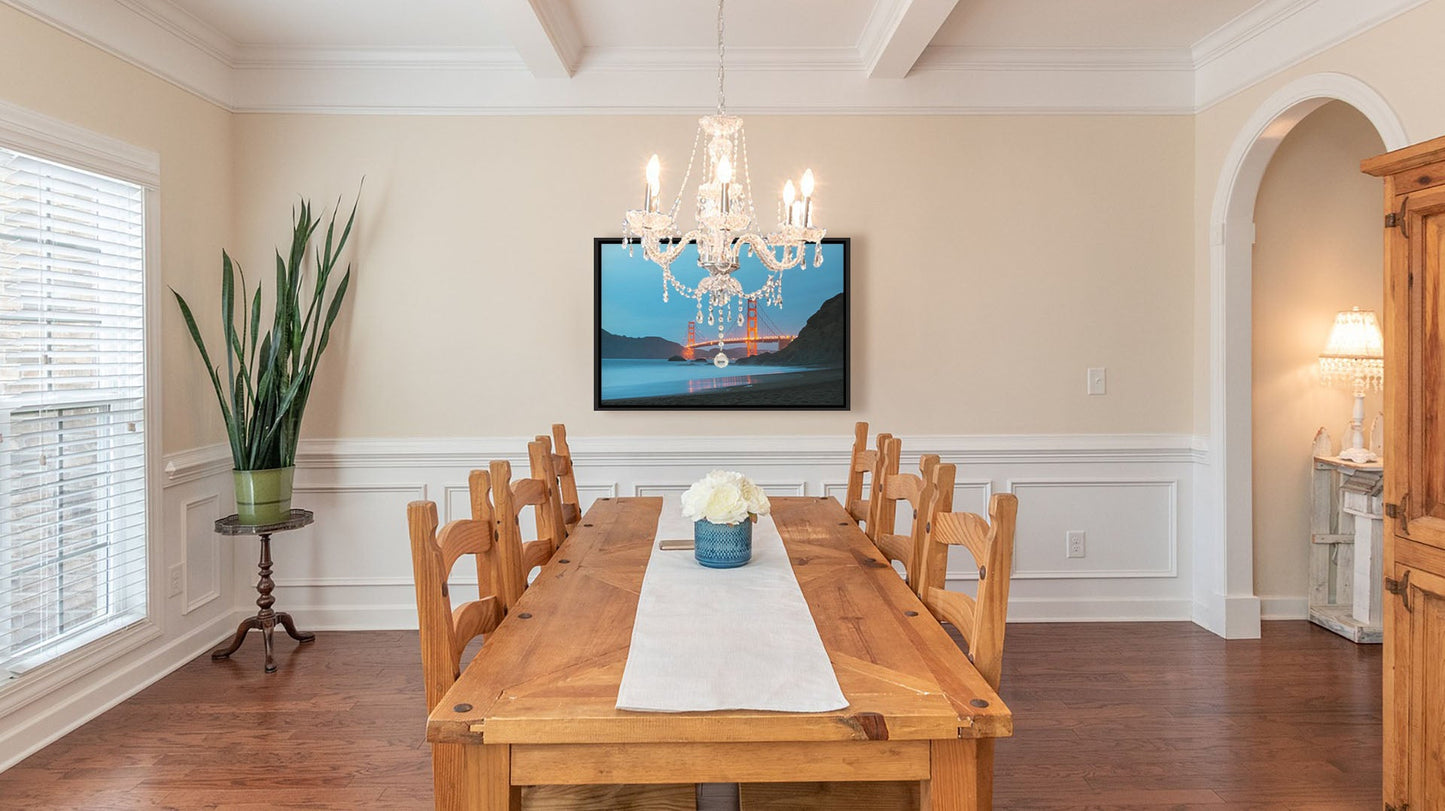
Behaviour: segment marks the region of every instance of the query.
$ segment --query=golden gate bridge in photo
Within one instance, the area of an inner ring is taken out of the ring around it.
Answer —
[[[686,338],[683,344],[682,358],[689,361],[695,359],[699,348],[741,343],[746,346],[746,358],[758,355],[758,344],[775,344],[778,351],[789,345],[797,336],[783,333],[767,316],[759,314],[756,300],[748,298],[743,334],[707,340],[698,340],[696,321],[688,321]]]

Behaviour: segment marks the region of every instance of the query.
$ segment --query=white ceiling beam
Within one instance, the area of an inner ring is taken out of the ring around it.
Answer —
[[[959,0],[879,0],[873,14],[882,23],[881,36],[877,37],[865,53],[866,67],[870,78],[899,79],[906,77],[932,40]]]
[[[575,72],[582,49],[581,33],[567,8],[558,0],[486,0],[486,7],[495,17],[533,76],[537,78],[569,78]]]

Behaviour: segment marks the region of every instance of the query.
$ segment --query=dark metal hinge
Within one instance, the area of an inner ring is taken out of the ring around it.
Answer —
[[[1389,503],[1385,505],[1385,512],[1386,516],[1392,519],[1398,518],[1398,511],[1399,513],[1398,505],[1393,503]]]
[[[1409,811],[1410,805],[1407,803],[1397,806],[1387,802],[1384,805],[1385,811]]]
[[[1399,215],[1395,213],[1389,213],[1384,216],[1384,227],[1389,228],[1394,228],[1399,227],[1400,221]],[[1391,808],[1389,805],[1387,808]]]
[[[1402,577],[1398,580],[1388,577],[1384,578],[1384,584],[1385,590],[1389,593],[1400,597],[1403,605],[1408,612],[1413,612],[1413,607],[1411,603],[1409,590],[1410,570],[1406,569]]]

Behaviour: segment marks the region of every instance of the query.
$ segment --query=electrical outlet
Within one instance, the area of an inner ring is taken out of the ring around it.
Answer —
[[[179,563],[170,567],[168,571],[168,585],[169,595],[173,597],[182,595],[184,587],[184,563]]]
[[[1085,558],[1085,548],[1086,533],[1083,531],[1068,531],[1066,534],[1066,558]]]
[[[1096,367],[1087,369],[1087,394],[1093,396],[1106,394],[1106,369],[1102,367]]]

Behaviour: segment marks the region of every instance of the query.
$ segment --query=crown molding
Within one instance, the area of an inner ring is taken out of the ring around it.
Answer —
[[[169,0],[0,0],[230,111],[361,114],[673,114],[709,111],[715,91],[715,50],[707,47],[585,48],[574,23],[556,18],[549,2],[531,3],[562,64],[575,67],[570,78],[539,79],[513,48],[308,48],[260,46],[235,42]],[[823,114],[1192,114],[1332,46],[1415,7],[1428,0],[1265,0],[1186,49],[1110,49],[926,47],[906,79],[868,79],[910,0],[878,0],[856,42],[851,48],[729,48],[730,107],[738,113]]]
[[[994,70],[1063,71],[1172,71],[1193,72],[1194,66],[1189,49],[1102,49],[1046,48],[995,48],[944,46],[930,46],[925,51],[913,71],[937,70],[943,71]]]
[[[206,44],[209,40],[196,26],[186,22],[188,15],[157,10],[164,7],[173,12],[180,11],[162,0],[108,0],[104,2],[89,0],[0,0],[6,4],[220,107],[229,109],[234,93],[235,72],[228,58]]]
[[[1429,0],[1266,0],[1197,41],[1192,49],[1195,72],[1195,109],[1201,112],[1242,90],[1421,5]]]

